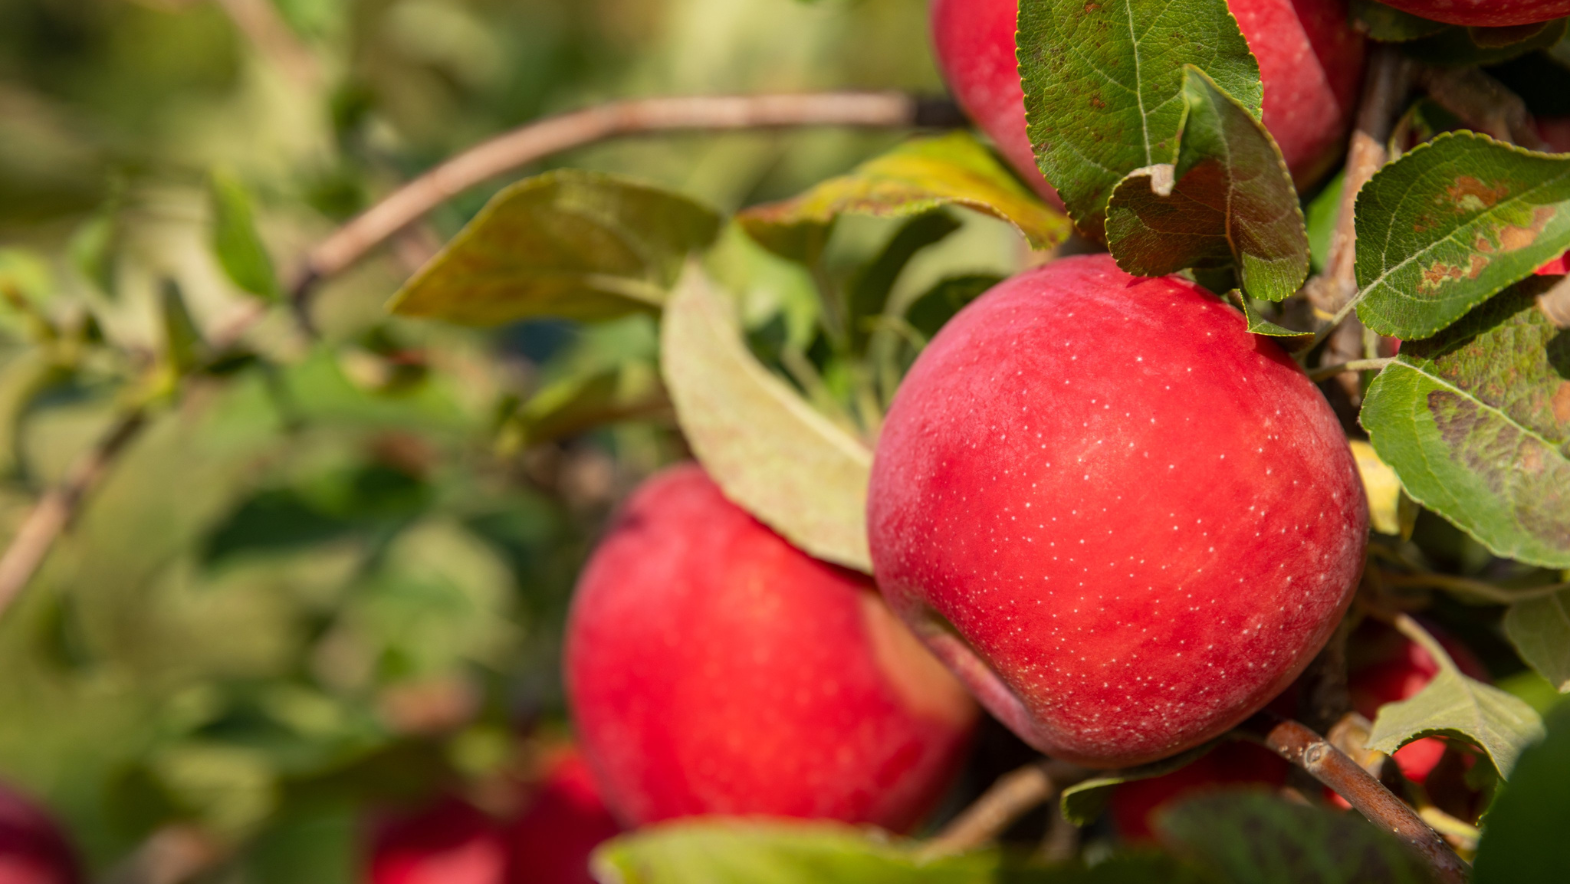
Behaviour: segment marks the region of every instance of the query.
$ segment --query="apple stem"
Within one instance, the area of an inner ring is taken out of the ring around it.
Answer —
[[[1383,583],[1396,588],[1411,587],[1438,588],[1475,597],[1498,604],[1505,605],[1554,595],[1570,590],[1570,583],[1565,582],[1520,589],[1508,589],[1478,580],[1450,575],[1434,573],[1400,574],[1381,571],[1380,578]]]
[[[1339,794],[1369,821],[1395,834],[1419,852],[1431,865],[1442,884],[1466,884],[1469,868],[1434,829],[1376,779],[1333,745],[1301,723],[1262,711],[1247,721],[1242,729],[1262,739],[1265,745]]]
[[[1309,376],[1315,383],[1346,373],[1381,370],[1397,360],[1393,358],[1379,358],[1377,359],[1357,359],[1333,365],[1323,367],[1310,372]]]
[[[1064,788],[1085,778],[1089,773],[1078,767],[1049,759],[1041,759],[1004,775],[922,847],[918,855],[924,860],[960,853],[992,842],[1021,816],[1050,800]]]

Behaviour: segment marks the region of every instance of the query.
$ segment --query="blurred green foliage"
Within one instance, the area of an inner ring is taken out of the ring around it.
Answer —
[[[63,818],[98,873],[124,867],[154,833],[189,824],[219,850],[210,881],[354,881],[369,814],[449,788],[504,807],[510,785],[527,778],[539,743],[563,733],[557,650],[571,581],[611,504],[643,475],[684,454],[657,381],[654,325],[643,316],[589,329],[552,320],[483,333],[389,318],[384,301],[507,180],[466,193],[319,294],[311,337],[280,307],[226,350],[213,344],[296,271],[306,250],[342,221],[437,161],[490,135],[546,114],[623,96],[855,87],[939,90],[925,43],[925,3],[893,0],[260,0],[275,29],[230,14],[249,4],[202,0],[3,0],[0,4],[0,497],[0,534],[10,537],[33,502],[128,409],[149,404],[150,420],[0,625],[0,777],[38,795]],[[724,210],[793,194],[895,143],[898,134],[807,131],[628,140],[575,151],[550,162],[649,180]],[[810,280],[729,230],[714,261],[720,275],[752,282],[743,317],[759,341],[806,348],[816,319]],[[966,217],[961,233],[912,264],[891,298],[911,300],[954,273],[1007,273],[1021,253],[1002,223]],[[895,229],[870,223],[840,231],[829,264],[846,279]]]

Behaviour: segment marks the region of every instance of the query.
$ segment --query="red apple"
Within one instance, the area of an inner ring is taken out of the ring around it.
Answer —
[[[74,851],[61,830],[43,809],[14,791],[0,785],[0,884],[77,884],[82,878]]]
[[[1286,784],[1291,766],[1276,754],[1258,745],[1244,742],[1226,742],[1184,768],[1159,777],[1129,782],[1117,786],[1110,800],[1108,808],[1117,831],[1125,840],[1142,842],[1154,840],[1153,822],[1156,814],[1179,801],[1212,791],[1243,788],[1278,788]]]
[[[1121,271],[1106,254],[1063,259],[1006,281],[961,311],[923,351],[897,393],[877,448],[869,494],[869,538],[877,581],[892,605],[997,717],[1033,746],[1055,757],[1093,767],[1118,767],[1156,760],[1216,737],[1278,695],[1311,660],[1346,609],[1362,570],[1368,509],[1352,454],[1335,416],[1310,380],[1272,341],[1248,334],[1240,314],[1197,286],[1179,278],[1138,279]]]
[[[1352,29],[1345,0],[1230,0],[1229,5],[1260,66],[1264,90],[1264,121],[1281,148],[1295,181],[1302,187],[1316,182],[1335,160],[1349,127],[1357,102],[1364,61],[1364,39]],[[938,63],[957,101],[1044,198],[1061,207],[1061,201],[1038,169],[1026,130],[1023,91],[1018,73],[1015,47],[1017,0],[934,0],[931,7],[931,26]]]
[[[622,831],[605,805],[586,763],[577,751],[569,751],[554,761],[544,779],[524,810],[508,828],[511,856],[508,880],[511,884],[593,884],[588,869],[589,855],[602,842]]]
[[[373,835],[368,877],[371,884],[504,884],[507,852],[500,827],[486,814],[460,798],[449,796],[416,811],[387,816],[378,822]]]
[[[1505,27],[1544,22],[1570,15],[1570,0],[1381,0],[1387,5],[1423,18],[1458,25],[1493,27]]]
[[[1438,665],[1426,650],[1388,627],[1371,620],[1360,626],[1352,641],[1348,685],[1354,710],[1373,721],[1381,706],[1410,698],[1426,687],[1439,671]],[[1405,778],[1422,785],[1446,752],[1446,742],[1430,736],[1401,747],[1393,756]],[[1444,634],[1433,632],[1464,674],[1481,681],[1490,681],[1487,671],[1469,649]]]
[[[613,810],[629,825],[703,814],[825,818],[906,830],[934,806],[955,773],[975,719],[975,708],[963,690],[890,613],[868,578],[809,558],[729,501],[700,468],[688,464],[652,478],[632,496],[580,579],[567,627],[565,664],[568,692],[581,746]]]

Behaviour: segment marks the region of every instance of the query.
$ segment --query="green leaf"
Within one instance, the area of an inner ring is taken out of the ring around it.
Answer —
[[[984,293],[1003,281],[1002,277],[988,274],[968,274],[943,279],[912,301],[906,310],[906,319],[913,329],[929,340],[961,309]]]
[[[1445,67],[1463,67],[1496,65],[1536,51],[1554,47],[1566,34],[1566,19],[1512,27],[1489,28],[1479,27],[1452,27],[1444,29],[1427,38],[1408,43],[1403,49],[1412,58],[1433,65]]]
[[[179,284],[172,280],[165,280],[162,291],[161,313],[164,336],[164,351],[167,362],[177,375],[187,374],[197,366],[203,338],[190,314]]]
[[[1515,603],[1507,610],[1503,623],[1505,633],[1524,661],[1545,678],[1561,693],[1570,693],[1570,590]]]
[[[698,268],[689,266],[666,310],[661,341],[663,374],[681,426],[695,454],[729,498],[803,550],[819,558],[870,573],[864,515],[871,460],[871,449],[811,408],[793,389],[767,371],[746,349],[732,309]]]
[[[1314,272],[1322,272],[1328,260],[1331,243],[1339,218],[1340,204],[1345,176],[1344,170],[1337,173],[1309,203],[1304,213],[1311,252],[1311,267]]]
[[[1547,717],[1547,739],[1523,752],[1515,777],[1497,797],[1486,816],[1474,868],[1473,884],[1559,884],[1570,879],[1570,840],[1565,837],[1570,830],[1570,764],[1570,702],[1561,702]]]
[[[1014,225],[1034,249],[1047,249],[1063,241],[1071,231],[1068,220],[1035,197],[999,160],[968,133],[959,132],[939,137],[912,140],[855,168],[851,173],[821,183],[801,195],[785,201],[746,209],[737,219],[751,236],[775,253],[794,260],[808,260],[812,243],[821,243],[834,219],[843,214],[896,217],[921,215],[946,206],[956,206],[987,214]]]
[[[1135,170],[1175,162],[1184,113],[1184,64],[1199,67],[1257,118],[1263,98],[1258,66],[1224,0],[1192,0],[1184,3],[1144,0],[1100,4],[1071,0],[1039,0],[1020,4],[1017,42],[1030,139],[1043,172],[1059,193],[1079,229],[1094,239],[1103,239],[1106,205],[1117,183]]]
[[[1240,305],[1247,325],[1247,332],[1277,339],[1277,343],[1290,352],[1296,352],[1311,344],[1315,337],[1314,333],[1296,330],[1275,323],[1260,316],[1252,303],[1234,290],[1236,295],[1235,302]]]
[[[1160,276],[1186,269],[1230,263],[1238,269],[1244,291],[1251,296],[1279,302],[1296,292],[1308,275],[1310,248],[1296,191],[1279,150],[1261,122],[1198,68],[1186,66],[1180,105],[1185,109],[1178,130],[1179,146],[1176,165],[1159,165],[1135,171],[1118,184],[1107,205],[1106,234],[1113,255],[1122,269],[1140,276]]]
[[[1497,292],[1523,278],[1570,246],[1570,158],[1531,153],[1472,132],[1444,133],[1381,169],[1358,194],[1356,218],[1358,248],[1356,259],[1357,278],[1362,293],[1357,315],[1377,333],[1415,340],[1433,335]]]
[[[610,841],[596,851],[590,863],[596,878],[605,884],[1006,884],[1197,884],[1198,876],[1167,858],[1156,856],[1114,856],[1089,869],[1076,865],[1048,867],[1011,857],[994,849],[935,859],[920,859],[918,844],[832,822],[710,818],[659,824]]]
[[[1440,671],[1421,691],[1408,699],[1380,707],[1369,736],[1368,748],[1388,754],[1419,738],[1437,735],[1458,737],[1479,747],[1489,756],[1502,778],[1509,778],[1522,749],[1542,737],[1542,720],[1528,703],[1504,691],[1463,675],[1437,641],[1430,640],[1423,645],[1440,665]]]
[[[960,228],[960,224],[943,211],[917,216],[902,226],[875,259],[856,274],[849,284],[847,300],[851,318],[851,336],[853,346],[858,353],[865,348],[873,324],[884,312],[894,285],[903,269],[919,251],[942,240]]]
[[[618,177],[572,170],[559,170],[518,183],[500,192],[447,247],[395,296],[390,307],[395,313],[475,325],[491,325],[544,316],[599,320],[662,307],[687,255],[712,243],[720,231],[720,217],[710,209],[677,194]]]
[[[1570,379],[1570,342],[1535,306],[1534,293],[1549,283],[1536,277],[1501,296],[1434,339],[1406,342],[1396,362],[1384,369],[1368,390],[1360,419],[1380,457],[1395,470],[1409,496],[1471,534],[1498,555],[1547,567],[1570,568]]]
[[[215,171],[209,177],[209,198],[213,215],[212,247],[225,274],[241,290],[271,300],[275,300],[281,295],[273,264],[256,229],[251,199],[242,184],[231,176]]]
[[[1289,803],[1266,793],[1244,791],[1227,794],[1211,794],[1187,800],[1157,816],[1155,825],[1161,842],[1177,852],[1216,873],[1221,880],[1246,884],[1430,884],[1433,880],[1426,862],[1398,840],[1356,816],[1334,812],[1321,807]]]
[[[1104,772],[1064,789],[1060,797],[1060,808],[1065,819],[1077,826],[1085,826],[1095,822],[1103,812],[1115,789],[1119,784],[1163,776],[1187,766],[1210,752],[1220,743],[1218,739],[1162,760],[1136,767]]]
[[[1369,38],[1384,42],[1406,42],[1431,36],[1445,30],[1448,26],[1444,23],[1422,18],[1371,0],[1352,0],[1351,7],[1355,19],[1365,25]]]

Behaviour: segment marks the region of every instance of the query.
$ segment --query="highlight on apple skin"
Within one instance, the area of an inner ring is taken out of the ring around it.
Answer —
[[[1259,64],[1264,88],[1263,117],[1300,188],[1314,184],[1335,164],[1357,104],[1365,56],[1364,38],[1352,28],[1345,0],[1229,0],[1230,7]],[[939,66],[956,100],[1035,190],[1059,208],[1062,202],[1037,166],[1027,134],[1023,92],[1017,67],[1015,43],[1018,0],[934,0],[930,12],[932,38]]]
[[[1219,736],[1280,693],[1318,652],[1349,604],[1363,565],[1369,514],[1345,434],[1318,389],[1274,343],[1247,333],[1240,313],[1180,278],[1135,279],[1099,255],[1062,259],[1004,282],[961,311],[920,354],[895,398],[877,448],[869,493],[869,539],[876,577],[891,605],[997,717],[1033,746],[1056,758],[1102,769],[1157,760]]]
[[[957,772],[975,722],[976,707],[961,687],[890,612],[867,577],[811,559],[728,500],[700,467],[685,464],[648,480],[628,501],[581,576],[568,619],[565,660],[568,697],[581,747],[613,811],[629,826],[692,815],[754,815],[830,819],[907,831],[935,806]]]

